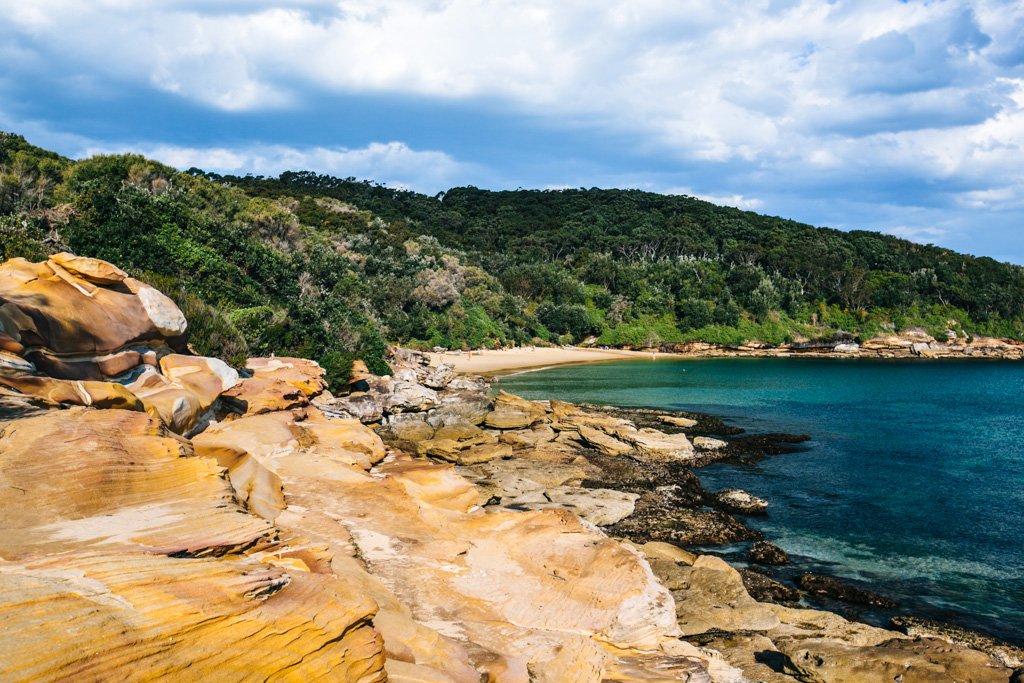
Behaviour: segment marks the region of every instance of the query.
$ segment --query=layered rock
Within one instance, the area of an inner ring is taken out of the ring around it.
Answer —
[[[289,680],[333,676],[366,683],[385,680],[383,644],[371,621],[377,605],[332,576],[295,570],[285,557],[273,525],[240,509],[214,461],[195,456],[189,443],[170,435],[160,423],[143,413],[79,408],[66,411],[51,411],[0,424],[0,482],[18,501],[0,508],[0,521],[5,531],[0,547],[0,678],[6,681],[145,679],[160,677],[175,679]]]
[[[817,683],[860,683],[872,681],[940,681],[1007,682],[1012,672],[1004,663],[985,653],[932,638],[916,638],[847,620],[831,613],[758,602],[749,595],[740,573],[718,558],[703,556],[692,559],[683,557],[674,562],[654,558],[651,566],[675,596],[680,626],[690,641],[717,649],[731,665],[738,667],[752,680],[777,683],[813,681]]]
[[[0,265],[0,387],[61,404],[145,411],[176,432],[185,434],[213,416],[208,414],[222,393],[236,385],[239,374],[219,360],[188,355],[186,345],[186,320],[176,305],[159,291],[133,278],[111,264],[99,260],[59,254],[40,264],[16,258]]]
[[[11,500],[0,511],[0,679],[16,681],[99,680],[312,680],[489,683],[688,680],[739,683],[747,676],[764,680],[892,680],[1007,680],[1010,671],[984,654],[945,641],[907,636],[846,621],[835,615],[762,603],[750,597],[738,572],[716,558],[697,556],[661,541],[697,542],[750,531],[728,514],[706,508],[712,501],[687,468],[696,458],[689,438],[557,401],[533,402],[504,393],[491,400],[481,379],[462,378],[412,352],[396,351],[392,376],[376,378],[357,366],[351,383],[330,396],[320,366],[299,358],[251,359],[241,377],[221,362],[187,354],[184,319],[170,301],[103,261],[60,255],[41,265],[14,260],[0,268],[0,485]],[[599,525],[630,536],[634,543],[609,537]]]
[[[58,254],[46,262],[34,264],[22,259],[14,259],[0,265],[0,332],[5,336],[5,351],[21,356],[47,375],[69,379],[100,380],[121,375],[143,364],[155,366],[160,357],[174,351],[185,351],[186,321],[177,306],[160,292],[103,261]]]

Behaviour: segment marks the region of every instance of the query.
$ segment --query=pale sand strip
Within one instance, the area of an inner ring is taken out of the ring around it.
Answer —
[[[651,359],[651,353],[636,351],[569,348],[524,347],[511,349],[474,351],[469,355],[460,351],[451,351],[441,354],[435,353],[429,354],[435,361],[452,364],[457,372],[467,374],[493,374],[560,365],[627,359]]]

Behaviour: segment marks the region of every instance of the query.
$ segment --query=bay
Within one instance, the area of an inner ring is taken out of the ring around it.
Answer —
[[[631,407],[648,407],[709,413],[751,434],[781,432],[811,435],[803,450],[744,465],[717,463],[697,471],[708,490],[737,486],[771,501],[769,516],[745,520],[796,558],[800,566],[866,582],[899,599],[902,611],[952,621],[1021,644],[1024,639],[1024,363],[991,361],[894,361],[806,359],[687,359],[661,357],[657,359],[561,367],[501,377],[500,387],[522,396]]]

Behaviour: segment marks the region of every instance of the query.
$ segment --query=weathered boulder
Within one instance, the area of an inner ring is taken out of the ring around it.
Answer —
[[[602,431],[585,425],[581,425],[578,431],[579,435],[586,444],[591,447],[606,455],[615,456],[622,455],[633,452],[636,450],[632,445],[625,443]]]
[[[677,546],[664,542],[652,541],[639,546],[639,549],[650,558],[667,560],[679,564],[692,565],[696,560],[698,556]]]
[[[704,436],[698,436],[693,438],[692,442],[694,447],[704,450],[710,450],[715,451],[723,449],[727,447],[728,443],[722,440]]]
[[[486,393],[488,384],[482,377],[476,376],[457,376],[448,383],[447,388],[451,390],[461,390],[479,393]]]
[[[506,443],[514,447],[525,448],[536,448],[552,441],[556,438],[556,434],[550,426],[541,424],[528,429],[508,431],[503,432],[499,438],[501,442]]]
[[[456,453],[455,462],[461,465],[470,465],[477,464],[499,459],[511,458],[513,454],[511,445],[500,443],[482,443]]]
[[[438,403],[436,408],[430,411],[429,421],[436,426],[440,426],[454,420],[464,420],[476,425],[481,425],[492,409],[493,403],[484,393],[470,390],[456,390],[450,388],[438,394]]]
[[[435,428],[429,424],[425,415],[414,413],[403,413],[387,417],[381,431],[382,435],[385,433],[397,440],[401,441],[418,442],[432,439],[435,433]]]
[[[676,608],[679,624],[685,634],[698,634],[710,631],[767,631],[780,625],[780,619],[769,607],[757,602],[746,592],[740,573],[719,558],[708,556],[699,556],[690,567],[685,568],[688,586],[685,590],[676,594]]]
[[[176,433],[185,433],[200,424],[206,411],[212,407],[222,393],[233,388],[238,381],[238,373],[218,359],[171,354],[160,359],[160,372],[148,367],[126,386],[141,400],[150,414],[158,417]]]
[[[530,427],[544,419],[546,414],[543,406],[502,391],[495,397],[493,410],[485,416],[484,422],[487,426],[498,429],[520,429]]]
[[[452,420],[439,427],[435,430],[434,438],[439,439],[452,439],[456,441],[463,442],[470,441],[474,443],[478,443],[482,440],[486,440],[492,442],[496,442],[497,438],[486,433],[481,429],[470,422],[463,420]]]
[[[242,379],[233,387],[222,394],[221,398],[236,406],[240,414],[253,415],[302,407],[311,404],[307,394],[293,384],[282,379],[253,377]]]
[[[5,387],[27,396],[44,400],[56,404],[86,406],[137,411],[145,410],[145,406],[138,396],[123,385],[111,382],[61,380],[47,377],[24,375],[0,375],[0,387]]]
[[[433,389],[438,390],[446,388],[457,377],[453,365],[443,363],[436,366],[432,366],[422,377],[421,383],[426,386]]]
[[[693,456],[693,447],[685,434],[666,434],[649,428],[615,431],[615,436],[624,441],[631,444],[643,455],[653,460],[687,460]]]
[[[419,384],[415,380],[413,374],[413,378],[383,377],[375,378],[369,381],[369,393],[380,407],[383,414],[393,414],[407,412],[422,412],[438,406],[438,397],[437,392]]]
[[[716,505],[728,511],[737,513],[755,515],[766,514],[768,507],[768,501],[752,495],[740,489],[726,489],[714,494],[714,500]]]
[[[355,419],[367,424],[381,421],[384,415],[384,407],[377,397],[366,393],[353,393],[348,396],[337,398],[329,403],[331,409],[343,412]]]
[[[256,379],[278,380],[283,381],[295,387],[310,397],[317,396],[327,388],[327,383],[324,378],[326,371],[314,361],[300,358],[280,357],[252,358],[247,360],[246,367]]]
[[[552,504],[570,510],[582,518],[598,526],[610,526],[633,514],[638,494],[617,491],[609,489],[591,489],[579,487],[555,487],[546,490],[546,495]]]
[[[123,374],[142,364],[156,365],[159,357],[173,350],[185,351],[186,322],[179,309],[159,291],[126,275],[106,262],[63,254],[43,263],[31,263],[23,259],[13,259],[0,265],[0,331],[6,340],[4,349],[22,356],[45,374],[56,378],[98,380]]]
[[[690,428],[694,427],[698,424],[696,420],[689,418],[678,416],[662,415],[658,417],[661,422],[674,426],[684,428]]]

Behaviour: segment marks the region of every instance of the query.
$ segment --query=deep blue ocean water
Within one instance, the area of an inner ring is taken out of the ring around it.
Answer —
[[[737,486],[770,500],[769,516],[745,520],[809,568],[866,582],[899,600],[902,611],[951,621],[1024,644],[1024,363],[977,361],[888,361],[809,359],[658,359],[551,368],[502,378],[499,387],[532,398],[552,398],[609,405],[654,407],[709,413],[751,433],[785,432],[811,435],[804,450],[745,465],[718,463],[696,471],[708,490]]]

